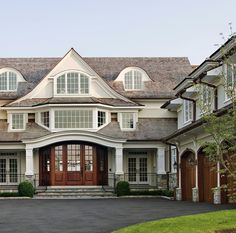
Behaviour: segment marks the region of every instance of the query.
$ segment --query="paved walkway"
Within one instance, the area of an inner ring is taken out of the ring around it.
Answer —
[[[89,200],[0,200],[0,232],[3,233],[64,233],[106,233],[129,225],[146,221],[181,215],[185,215],[219,210],[236,208],[236,206],[226,205],[215,205],[203,203],[181,202],[172,201],[159,198],[149,199],[136,199],[111,199]]]

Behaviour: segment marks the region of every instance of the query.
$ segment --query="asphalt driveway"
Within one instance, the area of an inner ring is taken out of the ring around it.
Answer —
[[[151,199],[137,199],[109,199],[87,200],[0,200],[0,232],[3,233],[7,232],[12,233],[80,233],[107,233],[125,226],[146,221],[182,215],[201,213],[219,210],[236,208],[236,206],[228,205],[215,205],[203,203],[181,202],[172,201],[159,198]]]

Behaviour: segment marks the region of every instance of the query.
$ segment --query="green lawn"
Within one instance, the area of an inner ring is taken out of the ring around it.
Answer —
[[[112,233],[213,233],[216,231],[214,230],[229,229],[236,228],[236,210],[227,210],[225,211],[220,211],[212,212],[204,214],[200,214],[178,217],[165,219],[154,221],[144,223],[135,225],[125,228],[119,230]]]

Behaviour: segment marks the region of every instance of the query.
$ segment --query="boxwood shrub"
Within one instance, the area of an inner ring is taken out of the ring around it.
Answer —
[[[116,186],[116,192],[117,196],[129,195],[130,194],[130,190],[129,183],[125,181],[119,181]]]
[[[33,197],[33,196],[35,192],[35,190],[32,184],[28,181],[25,181],[21,182],[18,186],[18,190],[19,196],[32,197]]]
[[[0,197],[17,197],[20,195],[16,192],[2,192],[1,194],[0,192]]]

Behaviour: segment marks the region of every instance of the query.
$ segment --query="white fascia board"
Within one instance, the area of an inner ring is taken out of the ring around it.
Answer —
[[[220,48],[218,52],[211,57],[211,59],[216,60],[223,58],[221,57],[223,56],[229,51],[233,48],[236,47],[236,40],[234,37],[234,40],[233,38],[231,42],[230,40],[230,43],[226,45],[225,44],[223,45],[222,44],[221,49],[222,47],[223,46],[223,49],[224,49],[222,53],[222,48],[221,50]]]
[[[201,65],[197,68],[195,70],[191,75],[188,76],[193,79],[194,79],[201,75],[203,73],[207,71],[212,68],[214,68],[219,65],[219,62],[213,61],[207,61]]]
[[[82,107],[86,108],[91,107],[99,107],[107,109],[125,109],[123,110],[132,109],[144,109],[144,106],[112,106],[101,104],[91,104],[87,105],[83,104],[48,104],[46,105],[42,105],[30,107],[1,107],[1,109],[6,110],[27,110],[38,109],[50,107],[52,108],[57,107]]]
[[[185,88],[187,88],[187,87],[192,85],[193,84],[193,80],[189,79],[191,78],[187,78],[176,88],[175,89],[175,94],[176,94]]]

